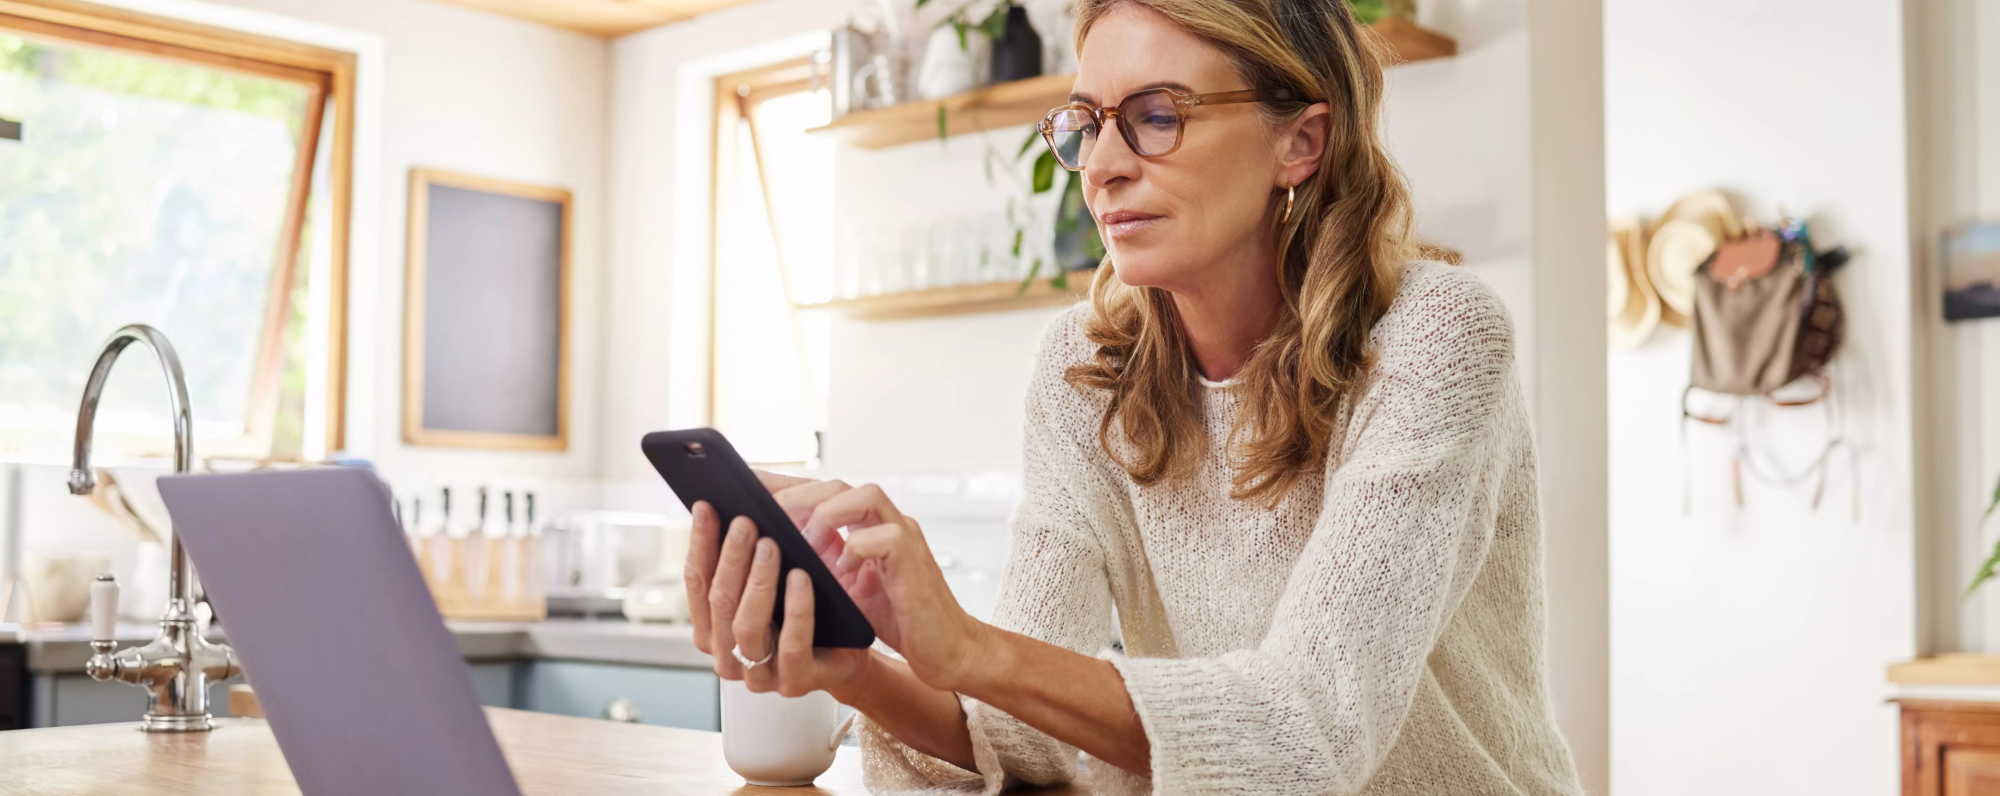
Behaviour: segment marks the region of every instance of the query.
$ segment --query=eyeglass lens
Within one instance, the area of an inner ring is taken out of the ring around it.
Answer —
[[[1164,92],[1130,96],[1118,106],[1118,124],[1122,133],[1137,155],[1149,157],[1157,156],[1172,151],[1179,138],[1181,119],[1172,97]],[[1049,139],[1057,157],[1067,169],[1080,169],[1094,147],[1099,131],[1092,113],[1079,109],[1066,109],[1055,112],[1050,118]]]

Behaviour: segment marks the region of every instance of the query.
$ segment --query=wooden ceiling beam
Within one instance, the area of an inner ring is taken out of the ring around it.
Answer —
[[[448,4],[480,10],[608,39],[679,21],[744,3],[750,0],[437,0]]]

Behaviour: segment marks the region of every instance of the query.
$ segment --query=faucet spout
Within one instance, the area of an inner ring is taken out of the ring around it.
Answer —
[[[207,685],[237,674],[230,648],[203,640],[193,613],[192,564],[177,532],[171,538],[168,605],[160,623],[161,635],[148,645],[114,653],[112,640],[94,641],[89,673],[98,680],[116,679],[147,687],[151,696],[141,729],[165,732],[203,731],[213,728],[207,704]],[[90,464],[95,414],[105,384],[120,353],[137,341],[153,351],[166,379],[174,432],[174,473],[192,472],[192,421],[183,369],[173,346],[159,330],[139,323],[120,328],[107,340],[89,376],[78,413],[73,465],[67,484],[72,494],[89,495],[96,484]]]
[[[160,331],[148,325],[134,324],[117,329],[105,343],[87,381],[78,414],[72,469],[67,483],[72,494],[87,495],[94,491],[95,481],[90,465],[95,416],[103,388],[120,354],[133,342],[142,342],[153,351],[164,373],[174,428],[174,472],[192,471],[192,423],[184,373],[174,347]]]

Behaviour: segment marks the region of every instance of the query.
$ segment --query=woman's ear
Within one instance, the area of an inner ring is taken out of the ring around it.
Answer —
[[[1317,172],[1325,152],[1330,132],[1330,106],[1323,101],[1310,106],[1286,127],[1279,150],[1279,178],[1285,186],[1297,186]]]

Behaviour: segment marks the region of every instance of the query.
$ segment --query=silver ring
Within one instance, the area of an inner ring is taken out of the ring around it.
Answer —
[[[740,650],[740,645],[733,645],[731,651],[733,656],[746,671],[769,662],[775,654],[775,646],[761,659],[753,661],[747,658]]]

